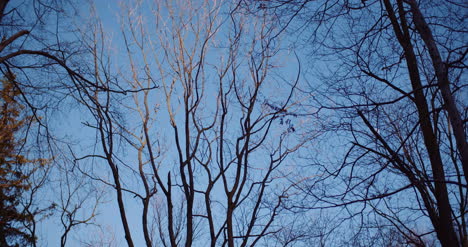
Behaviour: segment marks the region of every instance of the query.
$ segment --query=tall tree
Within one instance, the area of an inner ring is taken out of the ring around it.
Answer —
[[[112,72],[106,62],[114,59],[105,57],[108,45],[101,39],[106,36],[99,24],[90,36],[88,47],[95,55],[93,67],[98,87],[86,89],[84,102],[95,121],[86,123],[97,133],[99,147],[91,154],[84,153],[79,159],[97,159],[108,170],[110,175],[97,171],[89,175],[97,181],[103,181],[113,188],[127,246],[136,246],[138,233],[142,233],[146,246],[257,246],[269,241],[273,233],[283,231],[290,222],[281,220],[287,212],[279,210],[296,179],[289,170],[295,166],[290,159],[307,139],[301,139],[301,132],[288,117],[288,111],[294,111],[298,79],[297,68],[286,87],[282,78],[273,72],[283,63],[274,39],[275,29],[266,27],[270,17],[250,18],[233,10],[238,7],[225,1],[197,1],[188,3],[184,1],[162,2],[141,1],[122,15],[122,41],[127,63],[120,65],[121,71]],[[129,206],[136,203],[140,206],[138,228],[131,228],[131,216],[137,212]],[[131,88],[127,95],[116,94],[112,88]],[[281,54],[285,57],[296,61],[294,57]]]
[[[18,135],[28,118],[22,115],[24,107],[16,101],[16,97],[20,94],[18,90],[10,80],[2,80],[2,87],[0,91],[0,101],[1,105],[0,120],[0,245],[5,247],[12,246],[25,246],[33,243],[35,239],[21,228],[23,224],[28,224],[32,219],[28,213],[23,211],[19,205],[23,192],[29,188],[27,181],[28,177],[23,171],[25,170],[24,166],[33,161],[26,159],[21,153],[21,149],[24,140],[18,139]]]
[[[69,66],[70,50],[76,51],[74,45],[76,40],[64,38],[59,35],[69,31],[69,26],[63,28],[62,24],[72,20],[66,15],[73,12],[71,1],[39,0],[29,1],[4,0],[0,2],[0,72],[8,81],[3,90],[8,90],[11,101],[8,106],[8,115],[1,116],[13,122],[14,111],[20,110],[22,115],[32,116],[28,120],[34,121],[34,125],[27,126],[28,144],[35,142],[33,154],[41,157],[50,155],[62,160],[65,149],[61,146],[59,140],[51,128],[50,112],[64,110],[58,107],[58,101],[64,102],[62,96],[70,94],[76,84],[70,83],[77,74]],[[62,211],[62,222],[65,228],[62,237],[62,243],[66,243],[66,237],[75,226],[89,222],[88,217],[83,221],[77,215],[84,202],[80,199],[75,199],[78,193],[76,188],[71,194],[70,186],[74,182],[53,184],[49,178],[50,173],[61,174],[69,172],[68,161],[63,167],[47,165],[35,166],[28,170],[28,174],[16,174],[17,170],[5,171],[5,175],[12,179],[16,176],[18,188],[8,186],[9,193],[5,194],[14,199],[11,203],[16,204],[20,203],[23,210],[19,216],[24,218],[20,221],[26,229],[22,233],[29,232],[23,237],[36,247],[39,220],[46,218],[56,211],[55,205],[59,204],[57,211]],[[62,193],[60,198],[54,196],[47,200],[43,200],[37,196],[47,190],[51,191],[59,186],[70,193],[64,199],[66,192]],[[2,129],[2,138],[12,138],[17,134],[11,129]],[[20,155],[15,158],[21,158],[20,154],[10,153],[17,150],[3,150],[2,155]],[[19,163],[44,162],[44,160],[34,160],[18,159]],[[8,149],[17,147],[15,143],[11,142],[9,147],[1,147]],[[19,119],[16,124],[21,125],[25,119]],[[2,209],[1,213],[14,216]],[[2,145],[9,143],[2,139]],[[56,175],[59,179],[70,175],[64,176]],[[80,191],[87,186],[79,186]],[[19,107],[23,109],[15,109],[10,107]],[[80,176],[69,176],[75,179]],[[30,190],[24,191],[28,186]],[[12,211],[15,207],[9,207]]]
[[[468,6],[462,1],[423,1],[401,0],[345,1],[324,0],[320,1],[297,0],[279,1],[257,1],[251,11],[255,13],[267,13],[277,16],[281,26],[302,33],[306,42],[299,45],[311,47],[311,55],[324,63],[315,65],[320,68],[315,75],[323,81],[314,85],[313,107],[321,108],[325,130],[342,133],[348,144],[340,147],[349,150],[341,155],[342,162],[332,166],[323,160],[313,167],[328,174],[311,182],[308,192],[316,203],[308,208],[340,208],[348,210],[353,219],[361,215],[354,240],[379,223],[378,217],[387,220],[412,244],[424,244],[424,238],[433,231],[443,246],[460,246],[467,242],[467,186],[468,178],[466,117],[466,82],[463,78],[466,68],[466,27],[464,15]],[[431,223],[433,229],[417,230],[416,218],[426,220]],[[310,189],[319,185],[329,187],[328,191]],[[335,140],[326,145],[337,145]],[[366,218],[362,215],[373,215]]]

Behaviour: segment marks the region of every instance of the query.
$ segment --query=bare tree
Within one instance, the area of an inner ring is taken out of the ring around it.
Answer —
[[[343,162],[332,165],[323,157],[319,157],[312,166],[325,175],[311,181],[306,191],[313,198],[302,208],[321,208],[344,209],[348,212],[338,222],[345,220],[359,228],[352,236],[357,237],[369,231],[371,223],[383,218],[396,227],[409,244],[420,245],[424,243],[424,237],[434,232],[443,246],[462,246],[467,240],[466,226],[467,162],[466,109],[466,100],[462,93],[467,91],[463,78],[467,48],[464,40],[465,26],[459,12],[468,6],[460,1],[380,1],[258,1],[246,6],[255,14],[267,13],[278,17],[280,26],[287,27],[306,36],[308,45],[316,45],[309,51],[324,63],[315,63],[321,83],[315,83],[311,89],[315,99],[310,105],[319,108],[324,121],[323,128],[335,133],[342,133],[347,145],[336,145],[339,140],[327,141],[325,145],[348,150],[341,155]],[[419,229],[416,222],[431,223],[432,229]]]
[[[137,202],[141,209],[138,224],[147,246],[191,246],[207,243],[211,246],[252,246],[271,241],[270,236],[286,229],[279,219],[283,213],[281,206],[294,184],[300,183],[287,168],[290,157],[309,139],[302,136],[302,131],[292,115],[297,104],[296,86],[299,72],[287,82],[272,73],[280,63],[277,30],[268,26],[269,17],[252,18],[233,10],[239,6],[215,1],[188,3],[182,1],[150,4],[144,2],[122,7],[126,10],[122,15],[122,41],[127,63],[119,69],[118,76],[114,76],[106,61],[112,61],[112,56],[106,57],[103,31],[98,25],[87,46],[94,55],[95,87],[84,88],[82,101],[96,121],[87,125],[97,131],[98,148],[95,153],[82,155],[76,160],[97,159],[104,163],[112,174],[109,178],[97,173],[89,176],[114,188],[127,246],[134,246],[136,231],[131,227],[127,218],[136,213],[126,205]],[[128,88],[126,95],[115,93],[117,87]]]
[[[62,113],[68,111],[67,104],[72,104],[74,98],[79,98],[80,87],[94,84],[86,79],[86,73],[79,64],[85,58],[79,45],[79,40],[75,40],[76,36],[69,35],[73,15],[76,14],[71,1],[42,0],[22,1],[13,1],[5,0],[0,2],[0,31],[2,38],[0,45],[0,73],[14,83],[15,88],[19,93],[19,101],[26,106],[26,110],[32,117],[22,136],[24,143],[21,149],[24,154],[47,162],[30,167],[22,167],[28,175],[27,185],[30,189],[20,198],[22,210],[32,220],[24,226],[32,237],[31,245],[36,246],[41,244],[43,236],[38,233],[39,225],[45,220],[58,213],[64,228],[61,240],[62,247],[66,242],[67,237],[75,226],[91,223],[97,209],[92,207],[87,218],[81,219],[81,214],[84,208],[89,209],[88,200],[98,198],[95,203],[100,202],[101,194],[97,191],[86,198],[83,193],[90,188],[87,180],[82,180],[71,167],[71,162],[59,163],[68,159],[66,144],[72,143],[67,138],[63,138],[63,126],[56,127],[55,118]]]

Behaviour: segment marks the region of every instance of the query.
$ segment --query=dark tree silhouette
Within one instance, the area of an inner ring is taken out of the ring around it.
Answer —
[[[348,150],[342,157],[342,164],[336,162],[334,167],[322,161],[316,162],[314,167],[328,175],[315,180],[306,191],[316,200],[312,208],[339,208],[349,210],[350,218],[359,219],[357,235],[368,232],[374,217],[388,220],[410,243],[418,245],[423,243],[423,237],[434,231],[442,246],[461,246],[467,244],[467,197],[468,167],[466,84],[464,73],[466,69],[466,26],[463,15],[468,7],[464,1],[426,1],[404,0],[344,1],[323,0],[319,1],[296,0],[286,1],[254,1],[254,6],[246,4],[251,13],[275,15],[279,26],[302,35],[304,42],[297,42],[298,47],[310,47],[311,57],[324,64],[314,63],[320,70],[316,74],[322,81],[313,85],[313,106],[321,109],[324,130],[349,136],[347,145],[337,146]],[[432,229],[417,233],[413,220],[405,220],[408,216],[416,214],[432,223]],[[399,207],[394,198],[409,197],[409,204]],[[330,191],[321,191],[318,185],[327,185]],[[262,4],[262,10],[255,9],[257,4]],[[367,213],[374,216],[366,219]],[[336,180],[339,176],[341,184]]]
[[[23,172],[26,166],[34,161],[29,160],[21,154],[21,149],[24,141],[18,138],[20,132],[28,121],[28,117],[24,116],[24,107],[15,100],[19,94],[18,90],[12,82],[4,79],[0,91],[0,194],[0,245],[5,247],[14,246],[25,246],[33,243],[35,240],[33,236],[25,231],[23,225],[28,224],[32,221],[32,217],[19,206],[24,191],[30,189],[27,182],[28,176]]]

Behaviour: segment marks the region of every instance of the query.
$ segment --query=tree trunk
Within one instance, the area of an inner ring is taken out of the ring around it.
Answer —
[[[413,15],[413,19],[415,26],[423,41],[428,49],[437,79],[439,88],[443,97],[444,102],[444,106],[448,114],[452,128],[454,132],[454,136],[457,144],[457,148],[460,154],[465,178],[465,181],[468,182],[468,146],[463,126],[463,122],[450,89],[450,84],[448,76],[448,69],[445,63],[442,61],[441,56],[434,39],[431,30],[425,20],[417,4],[414,0],[409,1]]]
[[[432,220],[437,223],[434,227],[440,241],[443,246],[452,247],[459,245],[451,218],[451,206],[449,202],[448,194],[445,179],[445,174],[437,138],[434,133],[429,114],[429,108],[427,104],[426,99],[422,90],[422,85],[416,56],[414,52],[410,37],[406,18],[402,0],[398,0],[398,7],[400,22],[399,24],[397,17],[389,0],[384,0],[386,10],[390,19],[396,36],[403,50],[413,91],[414,91],[415,102],[419,117],[419,123],[432,168],[433,177],[435,181],[435,195],[437,203],[438,213],[438,219]]]

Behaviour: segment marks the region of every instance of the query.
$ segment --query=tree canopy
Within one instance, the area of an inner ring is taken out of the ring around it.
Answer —
[[[0,245],[13,246],[339,246],[462,246],[468,245],[468,153],[467,134],[468,108],[466,74],[466,1],[362,0],[146,1],[99,2],[91,3],[56,0],[0,1],[0,72],[3,76],[0,145]]]

